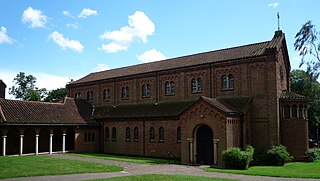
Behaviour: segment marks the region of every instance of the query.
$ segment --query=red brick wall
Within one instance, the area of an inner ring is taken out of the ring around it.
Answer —
[[[100,127],[91,127],[93,128],[88,127],[84,127],[75,130],[75,150],[78,152],[100,152]],[[85,133],[90,133],[90,134],[94,133],[94,141],[85,141]]]

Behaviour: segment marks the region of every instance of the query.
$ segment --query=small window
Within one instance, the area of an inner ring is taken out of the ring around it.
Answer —
[[[150,84],[143,84],[142,89],[142,97],[146,98],[144,97],[150,97],[151,96],[150,92],[151,92],[150,88]]]
[[[202,92],[202,80],[203,79],[199,78],[197,80],[197,90],[198,92]]]
[[[84,134],[84,140],[85,142],[88,141],[88,136],[86,131]]]
[[[175,85],[174,81],[171,81],[170,84],[170,89],[171,95],[174,95],[175,93]]]
[[[177,129],[177,142],[180,143],[181,143],[181,129],[180,125]]]
[[[80,99],[81,97],[81,96],[80,92],[76,93],[75,94],[75,99]]]
[[[198,93],[202,92],[202,79],[200,78],[196,79],[194,77],[191,81],[191,92],[194,93]]]
[[[221,89],[224,90],[233,90],[234,88],[234,78],[233,74],[229,74],[228,76],[224,75],[221,77]]]
[[[135,127],[134,130],[134,141],[138,141],[139,137],[139,134],[138,127]]]
[[[90,131],[87,135],[87,141],[91,141],[91,133]]]
[[[164,142],[164,129],[165,128],[161,127],[159,129],[159,142]]]
[[[91,134],[91,141],[94,141],[95,139],[95,133],[93,131]]]
[[[150,130],[150,140],[152,143],[155,139],[155,131],[154,127],[151,127]]]
[[[169,82],[171,83],[167,82],[165,84],[165,95],[174,95],[175,93],[175,85],[174,81]]]
[[[116,141],[116,137],[117,133],[116,134],[117,131],[115,127],[113,127],[112,130],[112,141]]]
[[[170,86],[169,82],[166,82],[165,85],[165,95],[170,95],[171,91],[170,90]]]
[[[130,128],[128,126],[126,129],[126,141],[130,141]]]
[[[122,87],[122,99],[129,99],[129,91],[130,91],[128,86],[126,87]]]
[[[103,92],[103,101],[110,101],[111,96],[111,92],[110,89],[104,89]]]
[[[87,101],[89,102],[93,102],[93,91],[87,91]]]
[[[105,140],[108,141],[109,141],[109,128],[107,126],[105,129]]]

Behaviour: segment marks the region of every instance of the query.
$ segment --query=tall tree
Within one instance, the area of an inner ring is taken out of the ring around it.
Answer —
[[[309,127],[312,128],[319,128],[320,124],[320,83],[311,75],[305,71],[303,70],[293,70],[290,75],[291,91],[305,96],[309,98],[310,102],[309,103],[308,115],[309,123]]]
[[[9,94],[12,94],[16,99],[32,101],[40,101],[45,97],[46,93],[46,89],[44,88],[42,88],[40,89],[35,86],[36,80],[36,78],[32,75],[25,75],[25,73],[23,72],[19,72],[15,78],[13,79],[14,85],[10,88],[9,89]]]
[[[66,88],[59,88],[48,92],[48,94],[46,98],[43,100],[46,102],[55,102],[64,100],[64,99],[67,95],[67,93]]]
[[[319,76],[320,60],[320,32],[317,31],[315,27],[310,20],[304,24],[296,35],[295,38],[296,39],[294,45],[296,51],[299,51],[300,56],[302,56],[301,62],[300,63],[300,67],[305,64],[307,65],[307,72],[312,76],[316,78],[320,77]]]

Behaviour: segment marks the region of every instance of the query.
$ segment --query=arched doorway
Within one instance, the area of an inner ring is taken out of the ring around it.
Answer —
[[[35,153],[35,138],[36,132],[32,129],[30,128],[24,131],[24,142],[23,147],[24,145],[23,152],[24,153]]]
[[[197,149],[196,159],[198,164],[212,165],[214,164],[213,155],[213,133],[211,128],[207,125],[201,125],[196,131],[196,151]]]
[[[74,129],[70,128],[68,128],[66,132],[66,150],[71,151],[69,150],[74,150],[75,138],[75,133]]]

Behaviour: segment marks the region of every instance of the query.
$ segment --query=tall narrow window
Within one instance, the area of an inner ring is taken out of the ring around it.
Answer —
[[[167,82],[165,84],[165,95],[174,95],[175,93],[175,85],[174,81],[169,82],[171,83]]]
[[[92,102],[93,100],[93,91],[87,91],[87,100],[88,102]]]
[[[159,142],[163,142],[164,140],[164,129],[165,128],[161,127],[159,129]]]
[[[138,141],[139,137],[139,134],[138,127],[135,127],[134,130],[134,141]]]
[[[128,86],[126,87],[122,87],[122,99],[129,99],[129,87]]]
[[[191,89],[192,93],[193,93],[197,92],[197,85],[196,80],[194,77],[191,81]]]
[[[112,141],[116,141],[116,137],[117,133],[116,134],[117,131],[115,127],[113,127],[112,130]]]
[[[180,143],[181,143],[181,129],[180,125],[177,129],[177,142]]]
[[[222,90],[227,90],[228,88],[228,84],[227,86],[228,82],[227,77],[226,75],[223,75],[221,79],[221,82]]]
[[[202,92],[202,80],[203,79],[199,78],[197,80],[197,90],[198,92]]]
[[[151,127],[150,130],[150,141],[154,141],[155,139],[155,131],[154,127]]]
[[[170,92],[170,86],[169,82],[166,82],[165,85],[165,93],[166,95],[170,95],[171,90]]]
[[[105,140],[108,141],[109,141],[109,128],[107,126],[105,129]]]
[[[171,95],[174,95],[175,93],[175,85],[174,81],[171,81],[170,84],[170,91]]]
[[[75,99],[80,99],[81,97],[81,96],[80,92],[76,93],[75,94]]]
[[[110,101],[111,93],[110,89],[104,89],[103,92],[103,101]]]
[[[130,128],[128,126],[126,129],[126,141],[130,141]]]
[[[228,89],[234,89],[234,76],[231,74],[229,74],[228,77]]]
[[[293,106],[292,107],[292,118],[295,119],[298,117],[298,113],[297,106],[295,105]]]
[[[84,141],[88,141],[88,136],[86,131],[84,134]]]

